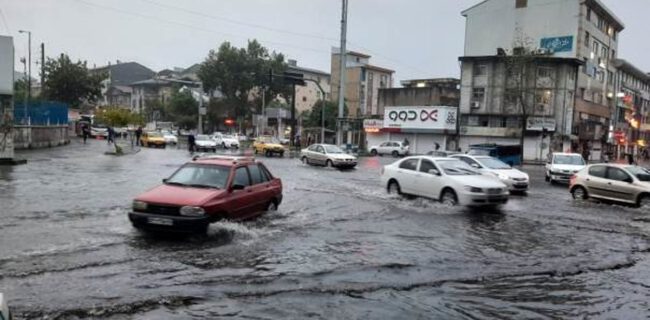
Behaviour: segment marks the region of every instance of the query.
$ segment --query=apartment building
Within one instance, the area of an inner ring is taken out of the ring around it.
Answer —
[[[301,114],[302,112],[310,110],[319,100],[329,100],[330,92],[330,74],[319,70],[298,66],[297,61],[289,59],[287,70],[289,72],[302,74],[305,79],[310,79],[319,83],[317,84],[311,81],[306,81],[305,86],[296,86],[296,113]],[[323,97],[318,85],[323,89],[325,96]]]
[[[646,147],[650,138],[650,74],[644,72],[626,60],[620,59],[616,59],[611,62],[617,69],[614,79],[614,85],[616,89],[615,102],[616,100],[614,111],[612,117],[612,133],[610,136],[610,141],[614,147],[614,151],[617,157],[622,157],[626,154],[638,154],[641,149]]]

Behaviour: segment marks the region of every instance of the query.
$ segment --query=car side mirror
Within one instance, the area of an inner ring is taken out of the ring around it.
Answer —
[[[473,163],[472,162],[471,167],[479,169],[477,168],[481,168],[480,167],[478,164],[474,163]]]
[[[439,176],[440,174],[440,172],[436,169],[432,169],[428,170],[429,175],[430,174]]]
[[[632,183],[635,181],[630,177],[627,177],[624,181],[631,184]]]
[[[164,183],[167,183],[168,179],[166,178],[162,179],[163,184]]]
[[[231,187],[231,191],[240,190],[242,190],[246,187],[245,186],[238,184],[233,184]]]

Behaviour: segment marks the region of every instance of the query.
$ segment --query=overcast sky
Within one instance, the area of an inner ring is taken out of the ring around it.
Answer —
[[[52,57],[64,51],[74,59],[87,60],[90,65],[105,65],[109,61],[136,61],[156,71],[166,68],[185,67],[204,60],[209,50],[215,48],[223,41],[229,41],[236,46],[244,46],[247,39],[256,38],[268,48],[282,52],[302,66],[329,71],[331,46],[339,46],[341,4],[339,0],[136,0],[0,0],[0,34],[15,36],[17,70],[23,70],[18,63],[19,57],[24,56],[27,48],[27,36],[17,32],[21,29],[32,31],[32,61],[40,56],[38,45],[45,41],[47,55]],[[458,57],[463,54],[464,19],[459,12],[481,1],[477,0],[350,0],[348,34],[349,48],[373,55],[371,63],[396,70],[396,79],[459,76]],[[619,43],[619,57],[626,59],[645,71],[650,71],[650,41],[646,31],[650,29],[650,0],[602,0],[626,25]],[[32,68],[33,75],[38,67],[35,63]]]

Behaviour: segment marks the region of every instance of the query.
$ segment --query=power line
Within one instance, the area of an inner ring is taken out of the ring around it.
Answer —
[[[212,34],[221,34],[226,36],[250,39],[249,37],[242,35],[218,31],[180,22],[169,20],[154,16],[145,15],[138,13],[98,4],[82,0],[73,0],[82,3],[86,5],[95,7],[124,14],[138,17],[153,20],[164,23],[171,24]],[[285,43],[260,39],[259,41],[270,44],[275,45],[283,46],[296,49],[321,53],[325,52],[329,53],[329,51],[318,49],[296,46],[292,44]]]
[[[236,24],[265,30],[280,33],[288,34],[296,36],[306,37],[330,41],[338,41],[338,39],[315,34],[303,33],[293,31],[289,30],[271,27],[240,20],[237,20],[221,16],[211,15],[202,12],[196,11],[181,7],[164,4],[155,1],[149,0],[139,0],[141,1],[155,5],[161,7],[169,9],[182,11],[191,14],[215,20],[219,20],[234,24]]]

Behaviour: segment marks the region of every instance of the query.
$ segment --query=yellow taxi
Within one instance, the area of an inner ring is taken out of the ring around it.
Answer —
[[[259,136],[254,140],[253,146],[255,154],[263,154],[268,157],[272,156],[277,153],[280,157],[283,157],[285,150],[284,146],[281,145],[279,140],[271,136]]]
[[[141,145],[147,147],[158,147],[165,148],[166,146],[166,142],[162,133],[158,132],[144,132],[141,137],[140,140]]]

